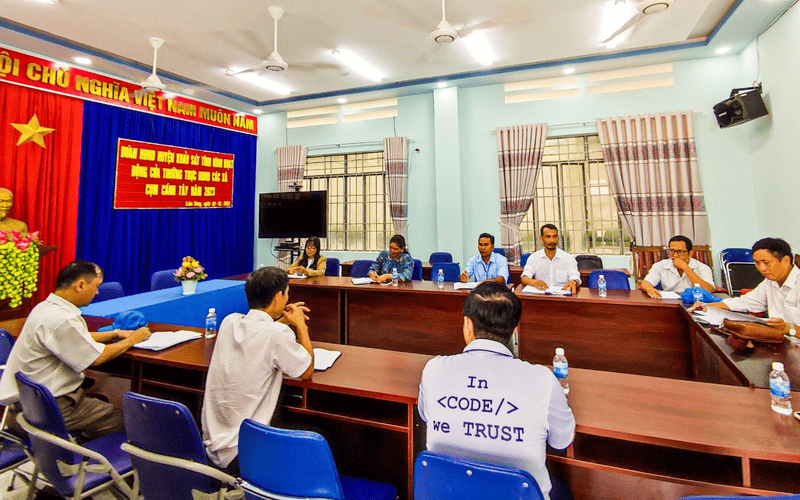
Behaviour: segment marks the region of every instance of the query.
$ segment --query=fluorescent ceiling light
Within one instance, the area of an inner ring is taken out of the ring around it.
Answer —
[[[477,31],[463,38],[463,39],[474,59],[481,64],[485,66],[489,66],[494,62],[496,58],[487,41],[482,31]]]
[[[254,108],[253,113],[258,115],[263,113],[264,112],[260,109],[255,109]]]
[[[171,92],[165,92],[162,97],[166,99],[174,99],[176,96],[177,95]]]
[[[356,55],[344,49],[334,49],[331,53],[345,64],[363,76],[375,82],[381,82],[383,79],[382,75],[378,71],[378,70]]]
[[[91,65],[91,59],[81,56],[77,56],[73,58],[73,61],[79,64],[86,66]]]
[[[575,72],[575,68],[570,67],[563,69],[563,73],[569,75],[569,74],[573,74]]]
[[[716,54],[721,55],[727,54],[729,51],[730,53],[731,47],[729,46],[723,46],[715,50]]]
[[[50,4],[57,4],[58,2],[58,0],[35,0],[39,3]]]
[[[437,85],[438,88],[445,88],[447,86],[447,82],[441,81],[442,82],[438,82]]]
[[[342,97],[341,97],[337,99],[338,104],[339,103],[343,103],[342,104],[347,102],[347,99]]]
[[[235,75],[235,76],[249,83],[256,85],[273,92],[286,96],[292,92],[288,88],[284,86],[252,73],[243,73]]]

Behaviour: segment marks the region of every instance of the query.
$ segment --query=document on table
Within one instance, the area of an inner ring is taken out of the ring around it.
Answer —
[[[192,331],[180,330],[175,332],[169,331],[157,332],[153,332],[148,339],[139,343],[132,347],[157,351],[162,350],[167,348],[187,341],[201,338],[202,334]]]
[[[569,290],[564,290],[560,287],[554,286],[549,287],[545,290],[542,290],[531,285],[528,285],[523,288],[522,292],[545,295],[567,296],[571,296],[572,292]]]
[[[761,318],[747,314],[730,311],[718,308],[709,307],[704,311],[697,310],[693,312],[693,317],[702,322],[707,323],[713,326],[718,326],[722,324],[724,319],[728,319],[732,321],[750,322],[757,323],[765,323],[767,322],[766,318]]]
[[[369,284],[374,282],[375,281],[368,277],[358,278],[354,278],[356,277],[350,279],[354,285],[360,285]]]
[[[294,273],[296,274],[290,274],[287,276],[291,279],[299,279],[306,278],[307,276],[302,274],[298,274]]]
[[[324,371],[331,367],[337,359],[341,356],[341,352],[319,348],[313,348],[314,356],[314,371]]]
[[[677,292],[669,291],[660,291],[661,297],[663,299],[681,299],[681,297]]]
[[[478,286],[481,282],[454,282],[453,286],[455,290],[468,289],[473,289]]]

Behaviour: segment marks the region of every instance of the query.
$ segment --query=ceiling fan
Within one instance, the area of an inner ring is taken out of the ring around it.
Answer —
[[[442,0],[442,19],[435,30],[430,33],[431,38],[436,42],[440,44],[445,44],[453,42],[458,38],[459,34],[446,19],[445,8],[445,0]]]
[[[641,0],[637,6],[638,12],[621,27],[605,40],[601,43],[608,43],[616,37],[642,21],[648,16],[660,13],[668,9],[672,4],[674,0]]]
[[[233,76],[246,73],[257,72],[265,70],[276,72],[285,71],[289,66],[283,59],[278,52],[277,46],[278,36],[278,21],[282,16],[284,12],[282,8],[275,6],[271,6],[267,8],[274,21],[274,39],[273,50],[266,60],[262,61],[261,66],[227,74]]]
[[[152,72],[144,81],[140,82],[141,88],[135,91],[132,95],[136,98],[141,97],[153,92],[163,91],[166,87],[161,81],[156,73],[157,67],[157,50],[163,45],[164,41],[163,39],[156,37],[149,38],[150,43],[154,50],[153,67]]]

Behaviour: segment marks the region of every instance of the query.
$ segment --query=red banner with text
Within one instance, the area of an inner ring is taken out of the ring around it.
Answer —
[[[186,208],[229,208],[233,206],[233,177],[234,155],[130,140],[119,138],[117,151],[114,209],[163,209]]]
[[[61,94],[100,102],[217,127],[257,135],[257,120],[254,116],[184,97],[162,92],[152,92],[142,96],[134,96],[135,91],[141,89],[140,85],[109,77],[9,49],[0,46],[0,81],[44,90]]]

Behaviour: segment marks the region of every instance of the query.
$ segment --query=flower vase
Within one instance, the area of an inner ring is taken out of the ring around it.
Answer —
[[[198,282],[193,280],[185,280],[180,282],[183,288],[182,295],[189,295],[195,293],[196,287]]]

